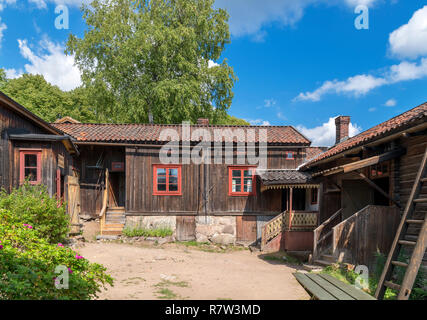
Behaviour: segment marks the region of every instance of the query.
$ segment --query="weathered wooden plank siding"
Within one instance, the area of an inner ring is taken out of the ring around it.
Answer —
[[[12,172],[12,162],[13,158],[12,151],[12,144],[8,137],[11,134],[36,133],[44,133],[42,129],[39,128],[29,121],[21,117],[0,102],[0,153],[1,157],[0,162],[0,186],[9,191],[11,190],[13,177]]]
[[[182,165],[182,196],[153,196],[153,164],[160,164],[159,149],[144,147],[133,148],[129,146],[126,150],[126,210],[127,214],[156,215],[168,214],[183,215],[195,215],[199,214],[220,215],[252,215],[268,214],[274,215],[281,212],[281,190],[270,190],[262,193],[260,189],[260,181],[256,182],[256,196],[228,196],[228,166],[223,159],[223,164],[214,164],[213,159],[211,164],[205,165],[186,164]],[[295,169],[303,162],[305,155],[304,149],[286,148],[268,150],[268,168]],[[287,160],[285,156],[285,151],[294,151],[295,159]]]
[[[332,246],[333,254],[337,257],[344,252],[344,261],[354,264],[363,264],[368,266],[371,270],[375,261],[375,253],[378,251],[386,255],[388,254],[396,232],[400,219],[398,207],[375,206],[371,205],[366,207],[354,215],[333,228],[333,239]]]

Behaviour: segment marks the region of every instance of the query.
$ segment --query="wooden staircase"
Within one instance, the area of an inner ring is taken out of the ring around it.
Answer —
[[[427,182],[426,174],[427,172],[427,147],[423,158],[410,195],[407,203],[399,226],[379,282],[375,296],[378,299],[383,299],[387,287],[399,292],[397,300],[408,300],[425,253],[427,245],[427,213],[424,211],[424,219],[414,219],[413,216],[417,204],[423,203],[427,203],[427,198],[420,198],[421,189]],[[402,282],[400,285],[392,282],[393,271],[395,266],[407,268]],[[421,226],[418,236],[414,239],[408,240],[407,232],[409,225],[416,225]],[[412,250],[412,254],[408,263],[399,261],[398,260],[400,253],[404,247]]]
[[[123,207],[109,207],[108,209],[107,207],[105,222],[102,233],[104,235],[118,235],[122,234],[125,223],[125,208]]]

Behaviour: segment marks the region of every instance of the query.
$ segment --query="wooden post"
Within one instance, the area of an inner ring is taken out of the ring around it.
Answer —
[[[290,191],[290,201],[289,218],[289,230],[291,230],[292,222],[292,217],[293,213],[292,212],[293,208],[293,204],[292,200],[293,196],[293,189],[291,186]]]

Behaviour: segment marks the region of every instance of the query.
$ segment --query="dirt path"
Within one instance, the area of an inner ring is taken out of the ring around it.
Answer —
[[[115,286],[100,294],[99,299],[216,299],[292,299],[296,300],[309,298],[304,289],[300,286],[292,275],[294,267],[273,261],[263,261],[258,255],[247,250],[227,253],[220,253],[206,252],[182,246],[171,246],[164,248],[142,247],[132,245],[113,243],[88,243],[78,250],[83,256],[91,261],[100,263],[107,267],[108,271],[115,279]]]

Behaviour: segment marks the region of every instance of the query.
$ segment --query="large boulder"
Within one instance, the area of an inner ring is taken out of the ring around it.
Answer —
[[[235,238],[233,235],[229,234],[214,234],[216,235],[212,236],[211,240],[213,243],[225,245],[234,244]]]

